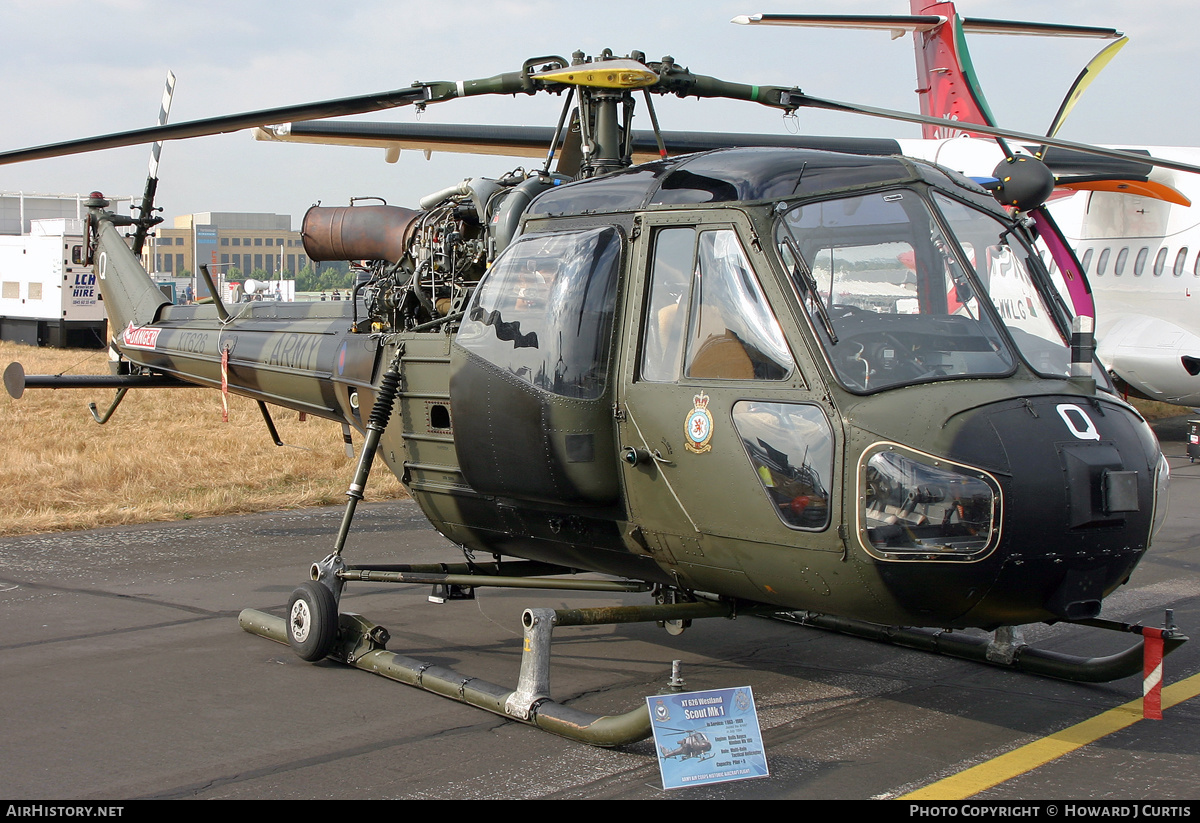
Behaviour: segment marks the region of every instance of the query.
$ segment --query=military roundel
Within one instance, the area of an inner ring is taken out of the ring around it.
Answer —
[[[702,392],[694,397],[694,408],[688,413],[685,423],[685,448],[697,454],[708,452],[711,448],[710,442],[713,434],[713,418],[707,407],[710,398]]]

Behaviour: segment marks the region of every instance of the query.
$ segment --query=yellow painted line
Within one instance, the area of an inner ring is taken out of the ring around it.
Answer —
[[[965,799],[1041,766],[1091,743],[1105,736],[1128,727],[1142,719],[1142,699],[1138,698],[1066,729],[898,798],[913,800],[958,800]],[[1200,673],[1162,689],[1162,709],[1166,709],[1200,695]]]

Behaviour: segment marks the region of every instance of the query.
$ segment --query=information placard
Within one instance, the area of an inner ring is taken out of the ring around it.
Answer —
[[[751,687],[744,687],[647,697],[664,790],[668,789],[769,776],[768,768]]]

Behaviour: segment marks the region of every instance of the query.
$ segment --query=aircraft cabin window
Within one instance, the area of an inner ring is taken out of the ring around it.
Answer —
[[[699,230],[690,227],[663,229],[656,235],[645,321],[641,378],[663,383],[678,379],[681,357],[685,376],[704,379],[778,380],[786,378],[795,367],[781,330],[733,229]]]
[[[1000,487],[990,474],[971,467],[946,461],[929,464],[930,456],[889,444],[875,444],[860,460],[859,482],[863,501],[862,520],[870,546],[894,559],[907,554],[967,558],[988,553],[998,539]],[[946,490],[945,494],[928,494],[931,489]]]
[[[1139,251],[1136,257],[1134,267],[1134,272],[1135,276],[1141,276],[1144,271],[1148,256],[1148,248],[1143,246]]]
[[[656,382],[671,382],[678,377],[682,352],[684,315],[694,256],[695,228],[667,228],[658,232],[655,238],[654,255],[651,272],[651,286],[646,314],[641,373],[643,379]]]
[[[509,246],[488,271],[477,287],[457,336],[457,343],[482,359],[539,389],[570,398],[597,399],[605,390],[622,242],[616,229],[607,227],[577,232],[525,235]]]
[[[1156,256],[1153,268],[1153,272],[1155,276],[1161,276],[1165,266],[1165,262],[1168,252],[1167,248],[1163,247]]]
[[[1102,276],[1106,273],[1107,265],[1111,250],[1106,248],[1101,251],[1097,264],[1096,273],[1097,276]]]
[[[823,411],[814,405],[750,401],[738,401],[733,408],[733,420],[748,457],[778,516],[788,527],[807,530],[823,530],[828,526],[830,514],[830,488],[833,472],[833,440],[832,429]]]
[[[1085,274],[1089,274],[1090,265],[1094,250],[1090,248],[1085,251],[1080,263]]]
[[[1173,276],[1180,277],[1184,270],[1188,248],[1183,246],[1178,253],[1173,268]]]
[[[1114,276],[1120,276],[1123,274],[1129,253],[1129,247],[1124,247],[1119,252],[1114,264]]]

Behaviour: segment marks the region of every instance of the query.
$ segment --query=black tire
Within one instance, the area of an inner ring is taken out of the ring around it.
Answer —
[[[321,583],[309,581],[296,588],[291,596],[285,621],[289,646],[301,658],[312,663],[325,658],[333,649],[338,633],[338,612],[333,593]]]

